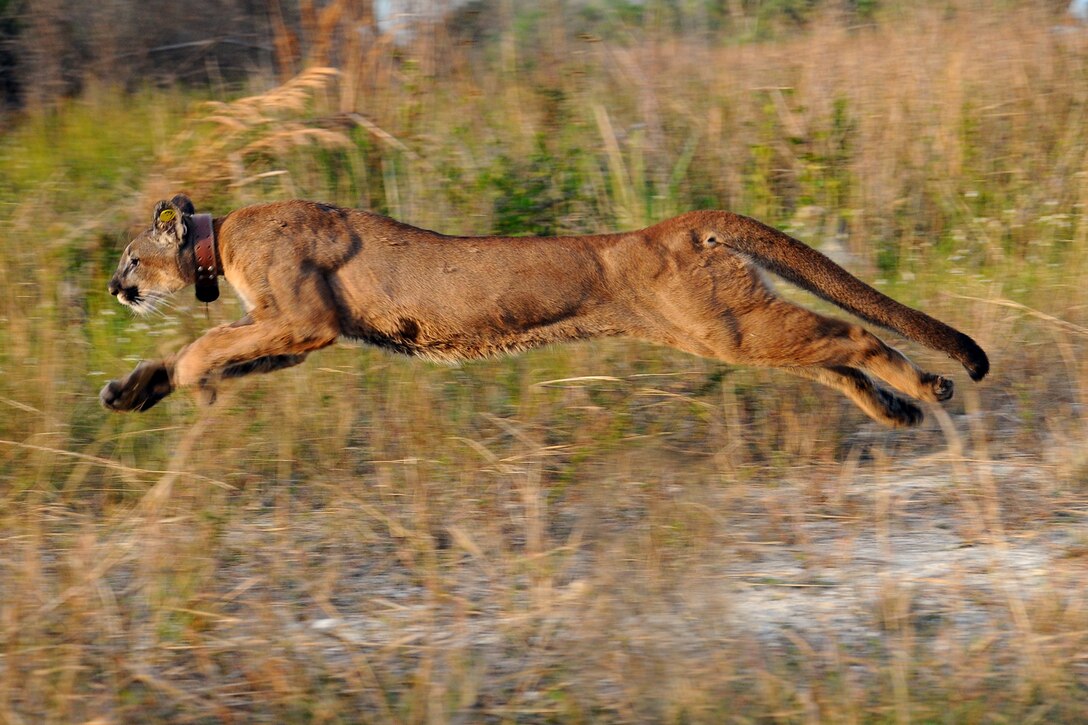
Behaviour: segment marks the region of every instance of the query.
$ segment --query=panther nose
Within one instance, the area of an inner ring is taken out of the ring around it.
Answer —
[[[115,296],[119,294],[121,287],[120,283],[115,276],[109,281],[108,288],[111,295]]]

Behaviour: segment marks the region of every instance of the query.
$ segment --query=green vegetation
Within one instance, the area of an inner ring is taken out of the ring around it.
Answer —
[[[446,43],[437,31],[402,45],[376,40],[365,60],[224,100],[164,89],[125,93],[91,85],[82,96],[19,117],[0,140],[0,722],[107,722],[1072,722],[1088,718],[1088,579],[1088,425],[1088,44],[1081,33],[1050,33],[1055,18],[1034,4],[985,10],[964,2],[910,10],[853,3],[864,28],[806,2],[777,2],[803,19],[729,34],[729,14],[648,19],[673,3],[615,4],[583,20],[601,32],[580,34],[554,13],[520,15],[476,44]],[[691,208],[721,207],[755,215],[837,255],[861,277],[974,335],[992,355],[993,375],[976,387],[949,361],[905,345],[927,368],[955,373],[958,397],[917,431],[884,432],[835,393],[772,371],[739,369],[634,342],[610,340],[448,368],[345,345],[314,355],[304,366],[236,383],[209,409],[178,393],[145,415],[108,415],[96,402],[102,383],[240,313],[230,298],[204,308],[183,293],[165,317],[132,318],[105,290],[125,239],[148,220],[154,201],[181,189],[214,213],[259,200],[301,196],[367,208],[446,233],[563,233],[637,227]]]

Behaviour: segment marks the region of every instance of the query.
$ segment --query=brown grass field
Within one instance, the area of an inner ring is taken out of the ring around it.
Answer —
[[[1068,27],[1043,3],[949,3],[886,11],[864,26],[820,14],[807,27],[739,43],[647,27],[578,35],[556,13],[508,25],[493,42],[461,45],[434,29],[400,46],[381,39],[331,70],[316,64],[284,86],[255,80],[249,96],[165,90],[121,91],[90,85],[82,96],[13,120],[0,135],[0,723],[580,723],[1088,723],[1088,29]],[[900,346],[929,369],[955,373],[958,396],[912,431],[882,430],[836,393],[773,371],[740,369],[635,342],[609,341],[536,351],[522,356],[447,368],[348,345],[317,353],[302,367],[237,382],[209,409],[178,393],[144,415],[109,415],[96,401],[102,383],[240,313],[230,294],[205,309],[183,292],[166,315],[135,319],[108,295],[105,283],[129,234],[147,222],[154,201],[180,189],[217,214],[249,202],[300,196],[367,208],[446,233],[557,233],[635,228],[699,206],[755,215],[833,254],[861,278],[973,335],[990,353],[994,372],[976,386],[951,362],[906,342]]]

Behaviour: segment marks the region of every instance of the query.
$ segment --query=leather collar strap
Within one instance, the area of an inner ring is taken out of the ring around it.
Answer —
[[[217,257],[213,223],[211,214],[204,213],[192,215],[190,224],[194,241],[194,248],[197,266],[195,286],[196,296],[199,301],[207,303],[214,301],[219,297],[217,276],[223,272],[219,267]]]

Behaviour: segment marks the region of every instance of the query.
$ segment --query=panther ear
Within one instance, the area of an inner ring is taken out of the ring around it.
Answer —
[[[192,202],[188,196],[182,193],[176,195],[171,199],[171,203],[184,215],[191,215],[195,213],[195,208]]]
[[[172,201],[168,202],[164,200],[157,203],[155,208],[153,220],[153,228],[160,233],[173,237],[175,242],[179,244],[185,240],[186,228],[185,216],[181,208]],[[189,201],[188,205],[191,210],[193,205]]]

